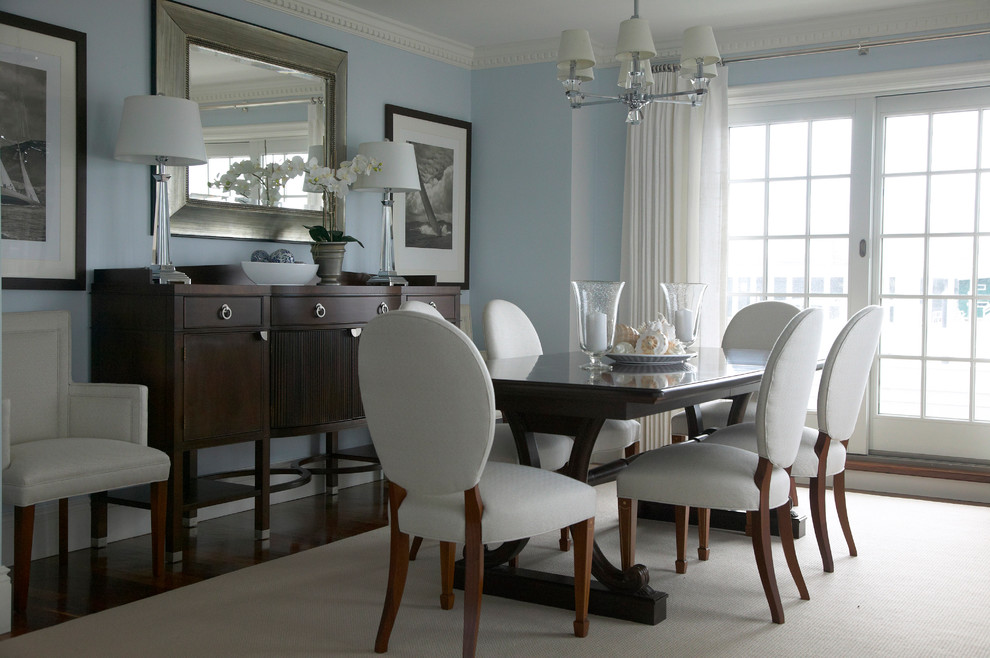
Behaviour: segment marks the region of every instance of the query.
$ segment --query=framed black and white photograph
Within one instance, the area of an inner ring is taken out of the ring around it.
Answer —
[[[85,183],[86,129],[85,34],[60,27],[0,12],[0,133],[0,213],[3,289],[85,289]]]
[[[403,199],[397,198],[393,213],[393,225],[396,271],[403,275],[436,275],[438,284],[457,285],[468,290],[469,284],[471,123],[467,122],[386,104],[385,137],[395,142],[408,142],[414,146],[422,189],[417,193],[405,193]]]

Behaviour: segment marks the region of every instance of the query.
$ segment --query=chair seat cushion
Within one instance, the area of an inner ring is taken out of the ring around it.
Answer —
[[[640,440],[641,424],[635,420],[627,420],[607,419],[604,424],[596,440],[593,453],[622,450]]]
[[[3,502],[22,507],[56,499],[111,490],[124,487],[166,480],[170,470],[170,460],[164,452],[150,447],[120,440],[92,438],[58,438],[22,442],[10,446],[11,458],[10,466],[2,473]]]
[[[488,461],[479,484],[480,495],[484,506],[482,518],[482,543],[496,543],[531,537],[572,525],[595,516],[596,493],[593,487],[563,475],[542,469]],[[398,510],[399,528],[405,533],[449,542],[464,542],[466,526],[463,493],[434,496],[417,495],[410,492],[403,501]]]
[[[732,401],[723,399],[703,403],[699,405],[701,412],[701,419],[705,426],[700,429],[725,427],[727,422],[732,403]],[[688,436],[687,415],[683,410],[671,415],[671,434]],[[743,422],[755,422],[756,406],[755,400],[751,400],[744,413]]]
[[[617,476],[617,492],[619,497],[663,503],[714,509],[739,510],[759,510],[759,491],[753,479],[760,457],[755,453],[724,445],[691,441],[644,452]],[[790,486],[788,474],[780,467],[774,466],[772,470],[769,501],[770,510],[783,505],[788,500]]]
[[[803,431],[800,446],[794,463],[791,468],[791,474],[796,477],[817,477],[818,459],[815,450],[819,432],[814,428],[805,427]],[[742,429],[727,431],[733,428],[742,428],[742,424],[712,434],[705,442],[726,445],[753,452],[757,452],[755,435]],[[840,441],[831,441],[826,462],[826,475],[834,475],[843,471],[845,467],[846,455],[846,450]]]
[[[540,462],[541,469],[556,471],[564,466],[568,461],[573,444],[573,439],[563,435],[535,433],[534,437]],[[494,462],[518,464],[518,454],[509,424],[500,423],[495,425],[494,439],[489,456],[489,462]]]

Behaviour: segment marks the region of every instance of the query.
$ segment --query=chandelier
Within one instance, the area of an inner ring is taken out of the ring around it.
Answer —
[[[683,104],[700,106],[707,91],[709,80],[717,75],[716,64],[720,59],[712,28],[708,26],[694,26],[683,33],[679,75],[690,80],[693,89],[660,94],[648,93],[654,82],[650,61],[657,54],[647,20],[639,18],[639,0],[634,0],[634,15],[621,23],[615,57],[621,63],[618,84],[624,91],[614,96],[593,94],[581,90],[581,83],[594,79],[595,58],[588,31],[581,29],[562,31],[557,60],[558,78],[563,84],[566,96],[572,109],[601,104],[622,103],[628,108],[626,123],[638,126],[642,120],[642,108],[654,102]]]

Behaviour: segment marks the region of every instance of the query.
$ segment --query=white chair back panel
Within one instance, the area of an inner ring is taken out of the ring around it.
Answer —
[[[483,311],[483,325],[487,355],[491,359],[499,359],[543,355],[543,350],[539,336],[529,317],[516,305],[505,300],[495,299],[487,303]]]
[[[407,300],[400,305],[399,310],[423,313],[443,319],[442,314],[434,307],[421,301],[415,300]]]
[[[359,345],[359,372],[360,388],[370,433],[387,477],[408,491],[428,495],[462,492],[475,486],[479,481],[491,447],[495,417],[494,396],[490,377],[478,351],[465,334],[445,320],[426,313],[398,310],[375,318],[364,328]]]
[[[797,454],[805,422],[807,405],[815,373],[823,320],[821,308],[811,308],[799,312],[787,325],[777,340],[769,357],[759,392],[756,416],[757,446],[759,455],[784,468],[791,466]]]
[[[770,350],[785,326],[801,310],[793,305],[777,301],[766,301],[752,304],[741,309],[732,317],[724,332],[721,344],[723,348]]]
[[[70,380],[69,313],[64,311],[8,313],[3,314],[3,395],[11,401],[9,441],[14,444],[26,441],[64,437],[68,430],[68,388]]]
[[[852,435],[863,399],[874,356],[879,340],[883,317],[881,307],[873,305],[865,307],[853,316],[842,329],[830,349],[822,375],[818,398],[818,418],[819,428],[835,440],[844,441]]]

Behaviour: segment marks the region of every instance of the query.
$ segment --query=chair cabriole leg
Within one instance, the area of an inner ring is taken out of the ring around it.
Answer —
[[[815,447],[815,452],[818,458],[817,476],[809,480],[809,494],[811,505],[811,513],[813,525],[823,565],[824,572],[834,572],[834,563],[830,548],[826,519],[826,471],[828,451],[830,439],[824,432],[820,432]]]
[[[791,505],[788,503],[777,508],[778,527],[786,560],[793,579],[798,588],[801,599],[809,600],[810,596],[798,562],[795,549],[793,529],[790,513]]]
[[[846,504],[844,478],[845,472],[843,471],[833,476],[833,493],[840,523],[849,549],[850,556],[858,556],[849,521]]]
[[[390,636],[401,601],[409,565],[409,536],[399,529],[397,516],[398,508],[407,492],[394,483],[389,483],[390,530],[390,552],[388,582],[384,606],[375,644],[375,653],[383,653],[387,651]]]
[[[772,468],[772,463],[761,457],[754,479],[760,490],[760,502],[759,509],[748,513],[752,529],[752,537],[755,557],[765,593],[771,612],[772,621],[779,624],[784,623],[784,615],[775,577],[770,542],[769,503],[769,491]]]
[[[590,575],[592,555],[591,549],[594,539],[594,517],[570,527],[574,542],[574,570],[575,610],[574,633],[576,637],[586,637],[589,629],[588,610],[590,594]]]

